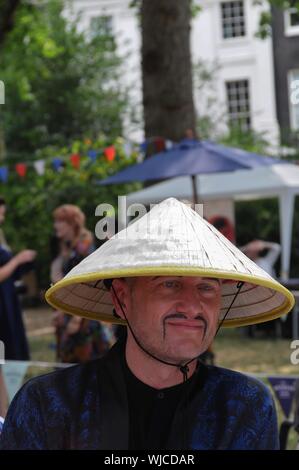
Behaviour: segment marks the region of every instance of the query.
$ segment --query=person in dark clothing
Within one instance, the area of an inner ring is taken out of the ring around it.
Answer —
[[[15,283],[24,274],[33,268],[32,262],[36,256],[36,252],[32,250],[24,250],[13,256],[7,244],[2,231],[0,234],[0,340],[5,344],[5,358],[8,360],[29,360],[29,350],[24,326],[23,322],[21,309]],[[6,205],[4,199],[0,198],[0,225],[5,221]]]
[[[150,212],[111,239],[79,264],[59,282],[50,288],[46,295],[48,303],[71,313],[126,325],[128,333],[101,359],[33,379],[23,386],[10,406],[0,439],[0,449],[103,449],[107,450],[168,449],[221,449],[250,450],[278,448],[278,434],[275,407],[270,393],[261,382],[240,373],[201,363],[198,358],[207,348],[221,326],[237,326],[268,319],[291,310],[294,302],[292,294],[259,268],[194,211],[171,197],[153,208]]]

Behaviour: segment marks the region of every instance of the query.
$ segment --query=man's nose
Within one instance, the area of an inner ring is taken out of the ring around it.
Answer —
[[[176,305],[178,312],[184,313],[191,318],[195,317],[202,312],[202,305],[197,292],[194,292],[194,289],[186,288],[181,290],[181,291],[178,295]]]

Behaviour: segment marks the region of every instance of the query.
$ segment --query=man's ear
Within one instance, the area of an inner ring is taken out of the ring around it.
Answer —
[[[110,290],[115,310],[118,316],[125,320],[123,309],[125,312],[126,315],[127,313],[127,306],[129,291],[129,287],[125,279],[114,279],[112,283],[112,286]]]

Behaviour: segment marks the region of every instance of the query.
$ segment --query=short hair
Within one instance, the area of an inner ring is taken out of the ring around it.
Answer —
[[[6,199],[5,201],[4,197],[0,196],[0,206],[6,205]]]

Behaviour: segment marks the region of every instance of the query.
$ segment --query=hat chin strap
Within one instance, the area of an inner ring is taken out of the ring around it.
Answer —
[[[196,356],[188,361],[184,364],[177,364],[166,361],[157,357],[147,350],[145,348],[140,342],[136,336],[128,320],[126,315],[112,284],[111,287],[126,321],[130,331],[136,343],[142,351],[152,358],[161,363],[171,366],[179,368],[179,369],[183,376],[183,382],[186,382],[188,378],[189,367],[187,366],[194,360],[199,358],[200,355]],[[218,332],[229,312],[239,293],[241,289],[245,282],[237,282],[237,291],[225,315],[221,321],[216,332],[215,338]]]

